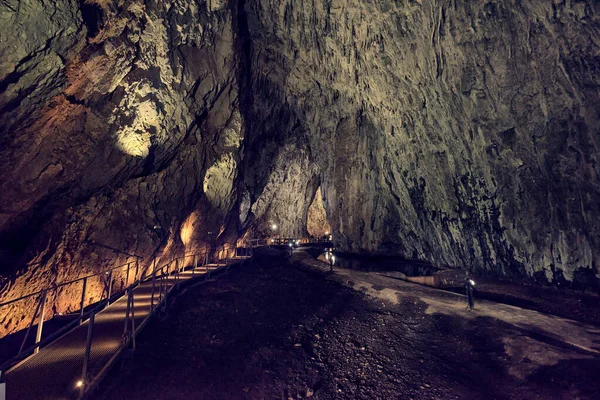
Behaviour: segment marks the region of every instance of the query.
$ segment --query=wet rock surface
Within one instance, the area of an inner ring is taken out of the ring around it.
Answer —
[[[530,347],[514,354],[504,339],[516,335],[511,326],[489,317],[464,317],[425,313],[426,304],[409,295],[397,305],[378,301],[326,279],[324,275],[294,266],[272,253],[226,275],[192,289],[180,296],[164,321],[153,321],[140,336],[137,349],[132,358],[124,360],[110,373],[93,398],[106,399],[202,398],[207,399],[291,399],[304,398],[327,399],[440,399],[505,399],[594,398],[599,386],[593,372],[598,366],[598,359],[554,343],[551,353],[530,351],[540,344],[532,338]],[[547,357],[549,353],[563,355],[558,363]]]

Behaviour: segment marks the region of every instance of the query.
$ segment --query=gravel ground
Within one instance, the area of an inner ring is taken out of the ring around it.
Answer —
[[[542,367],[537,363],[529,370],[522,365],[515,374],[514,354],[507,354],[502,340],[506,331],[515,336],[512,326],[490,317],[462,318],[457,316],[425,313],[426,305],[416,297],[406,297],[397,306],[381,302],[327,279],[325,275],[290,263],[278,253],[261,254],[251,263],[188,290],[179,296],[164,320],[154,319],[138,338],[136,351],[131,357],[122,359],[109,373],[92,399],[297,399],[301,398],[334,399],[597,399],[600,388],[596,371],[600,370],[600,358],[561,347],[561,343],[545,343],[557,352],[568,351],[571,356]],[[527,364],[527,358],[519,358],[519,364]]]

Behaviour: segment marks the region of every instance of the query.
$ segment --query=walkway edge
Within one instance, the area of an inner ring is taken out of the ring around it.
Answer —
[[[600,356],[600,348],[596,348],[595,344],[600,342],[600,328],[592,325],[584,325],[579,322],[533,310],[518,307],[502,303],[498,303],[487,300],[482,300],[478,309],[479,313],[458,313],[452,309],[444,310],[444,307],[448,306],[447,302],[440,301],[436,303],[435,298],[428,302],[426,298],[415,293],[414,296],[427,303],[429,307],[427,313],[443,312],[468,318],[486,316],[498,319],[513,325],[516,329],[530,331],[536,320],[547,320],[565,325],[570,328],[569,332],[576,338],[575,331],[578,331],[580,342],[575,342],[568,335],[562,334],[565,330],[563,325],[553,331],[553,326],[545,321],[545,325],[536,327],[546,333],[534,332],[540,335],[545,336],[549,339],[559,341],[575,350],[594,356]],[[403,294],[401,290],[388,287],[381,290],[373,290],[373,284],[362,279],[358,276],[343,276],[353,273],[349,270],[339,270],[329,271],[329,264],[308,256],[291,260],[303,267],[322,274],[328,279],[358,292],[364,293],[370,297],[382,301],[395,302],[391,299]],[[431,294],[432,299],[438,291],[442,295],[450,297],[464,298],[466,296],[460,294],[446,291],[406,281],[401,281],[403,284],[421,288]],[[509,316],[495,314],[484,311],[490,303],[502,311],[510,310]],[[536,316],[525,323],[521,322],[529,316]],[[394,279],[380,276],[383,280]],[[464,310],[462,305],[457,309]],[[462,304],[464,299],[459,299]],[[511,314],[515,318],[510,318]]]

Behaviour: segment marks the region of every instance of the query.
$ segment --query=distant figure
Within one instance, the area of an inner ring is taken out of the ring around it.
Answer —
[[[467,308],[469,310],[473,310],[474,308],[474,297],[473,292],[475,284],[475,282],[467,275],[465,282],[465,288],[467,296],[468,303]]]

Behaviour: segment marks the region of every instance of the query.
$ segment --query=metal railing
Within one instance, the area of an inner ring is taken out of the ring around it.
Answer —
[[[135,308],[133,290],[133,285],[126,290],[127,302],[122,346],[114,357],[127,347],[135,349],[135,339],[137,334],[149,320],[156,310],[165,311],[167,307],[168,295],[182,283],[181,275],[191,268],[191,279],[195,276],[198,269],[204,267],[204,275],[209,277],[212,271],[221,268],[229,269],[232,259],[240,257],[251,257],[252,253],[232,245],[225,245],[213,251],[205,251],[174,258],[158,268],[155,260],[151,275],[139,282],[152,282],[151,290],[150,311],[139,326],[135,327]],[[90,356],[91,342],[93,335],[94,313],[90,317],[81,381],[80,398],[83,398],[88,391],[93,388],[96,383],[96,377],[101,377],[106,369],[110,367],[110,362],[94,377],[88,377],[87,372]],[[211,253],[216,253],[216,265],[212,267]]]
[[[245,243],[251,247],[257,247],[273,245],[286,245],[290,243],[297,244],[303,244],[301,245],[316,243],[329,243],[332,241],[330,239],[322,238],[295,238],[275,237],[270,238],[248,239]]]
[[[112,297],[124,291],[128,287],[139,283],[139,256],[134,260],[103,271],[85,276],[77,279],[53,285],[44,289],[0,303],[0,308],[11,306],[29,299],[35,298],[35,310],[31,318],[17,354],[4,362],[0,366],[0,371],[4,371],[11,367],[30,354],[37,354],[40,348],[46,345],[74,327],[81,324],[92,312],[109,304]],[[54,314],[49,318],[45,318],[49,299],[54,293],[54,303],[60,297],[60,290],[81,282],[81,291],[79,308],[73,311],[73,320],[47,337],[42,339],[44,322],[62,313]],[[89,283],[93,278],[98,278],[98,282],[103,288],[99,299],[87,302],[86,296]],[[113,294],[115,281],[114,272],[120,269],[124,270],[125,279],[121,284],[117,292]],[[38,321],[35,339],[33,344],[26,347],[32,328]],[[132,267],[135,267],[132,285],[129,284]],[[97,304],[95,308],[86,312],[85,309],[93,304]]]
[[[51,286],[42,290],[0,303],[0,308],[13,305],[20,301],[35,299],[35,308],[17,355],[6,361],[0,365],[0,386],[6,375],[30,356],[35,356],[40,349],[56,341],[86,322],[88,327],[81,327],[87,331],[85,346],[80,345],[82,359],[77,357],[80,362],[81,374],[77,384],[76,395],[82,399],[101,379],[123,350],[128,348],[135,349],[136,343],[136,336],[158,309],[162,312],[166,311],[169,296],[182,283],[189,280],[198,274],[209,278],[214,270],[229,270],[232,258],[252,258],[255,247],[271,245],[270,238],[244,241],[241,248],[234,245],[224,245],[210,250],[175,257],[160,266],[156,257],[151,266],[144,271],[140,271],[140,256],[134,260],[101,272]],[[46,339],[42,336],[47,306],[53,294],[55,303],[61,290],[70,285],[81,285],[79,308],[72,313],[74,320],[52,333]],[[115,311],[119,316],[119,323],[122,328],[111,327],[112,334],[107,335],[106,327],[97,334],[99,338],[94,339],[95,325],[103,324],[102,320],[111,315],[99,314],[113,302],[122,301]],[[116,334],[116,346],[103,358],[99,358],[97,348],[94,340]],[[94,278],[98,279],[102,289],[99,299],[87,302],[86,295],[90,290],[90,284]],[[27,340],[37,321],[37,331],[34,343],[28,346]],[[119,285],[115,278],[125,278]],[[301,239],[301,243],[309,243],[309,240]],[[116,272],[122,268],[120,277]],[[150,304],[146,303],[149,294]],[[138,294],[137,301],[134,292]]]
[[[41,348],[51,343],[74,328],[89,320],[89,335],[92,335],[95,315],[110,305],[112,300],[127,294],[128,298],[127,310],[125,317],[125,329],[124,336],[128,343],[135,340],[135,319],[133,315],[133,290],[143,282],[152,281],[152,290],[150,311],[148,317],[152,315],[157,306],[162,304],[165,308],[167,295],[181,280],[181,274],[190,268],[193,277],[199,267],[206,266],[205,272],[210,273],[208,264],[211,260],[211,251],[202,252],[176,257],[159,267],[155,258],[152,271],[146,276],[140,269],[139,261],[142,257],[136,256],[136,261],[131,261],[109,269],[73,280],[53,285],[44,289],[0,303],[0,308],[12,306],[19,302],[35,298],[35,309],[26,329],[25,334],[17,354],[2,362],[0,366],[0,374],[10,369],[28,357],[37,354]],[[71,313],[73,320],[43,339],[44,322],[60,314],[54,314],[49,318],[45,318],[49,300],[53,293],[55,303],[59,297],[60,291],[69,286],[77,284],[81,285],[79,308]],[[230,258],[238,256],[238,248],[232,245],[225,245],[215,249],[217,266],[224,260],[224,266],[228,267]],[[89,283],[93,278],[97,278],[102,289],[100,297],[91,301],[87,301],[86,295],[89,289]],[[115,291],[116,276],[115,271],[122,269],[123,280]],[[33,344],[27,345],[31,330],[37,325],[36,336]],[[82,378],[82,387],[85,387],[87,362],[84,360],[84,372]],[[168,282],[171,276],[174,283]],[[146,322],[147,318],[140,326]]]

